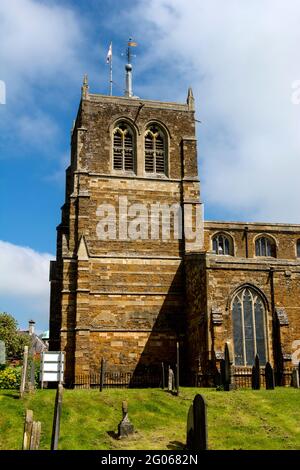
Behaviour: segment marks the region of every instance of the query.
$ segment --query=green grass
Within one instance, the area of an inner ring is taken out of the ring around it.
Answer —
[[[186,420],[189,407],[196,393],[201,393],[205,396],[208,407],[208,435],[209,449],[300,449],[300,390],[289,388],[278,388],[273,391],[259,390],[261,391],[243,390],[228,392],[205,389],[182,388],[179,398],[159,389],[146,389],[140,390],[124,389],[118,390],[106,389],[101,393],[97,390],[64,390],[59,448],[72,450],[133,449],[155,450],[160,449],[183,449],[186,437]],[[42,422],[42,433],[40,449],[50,449],[55,390],[40,390],[20,401],[16,392],[10,391],[0,391],[0,449],[20,449],[22,444],[24,411],[27,407],[33,410],[34,419]],[[114,438],[121,416],[122,400],[127,400],[129,407],[129,417],[136,430],[134,436],[124,440],[118,440]]]

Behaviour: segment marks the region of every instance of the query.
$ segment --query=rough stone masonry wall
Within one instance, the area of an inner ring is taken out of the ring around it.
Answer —
[[[211,222],[205,222],[205,237],[207,253],[206,258],[207,280],[207,290],[208,294],[207,307],[211,325],[209,329],[209,348],[212,360],[215,356],[220,357],[220,353],[224,351],[224,344],[228,341],[233,343],[232,332],[231,303],[234,292],[241,286],[248,284],[257,288],[263,295],[267,301],[267,326],[269,359],[273,364],[281,360],[276,351],[278,350],[283,362],[284,367],[290,367],[292,363],[297,364],[300,358],[300,261],[296,254],[296,243],[300,236],[300,226],[279,224],[248,224],[248,247],[249,257],[245,259],[245,235],[244,228],[246,224]],[[234,243],[234,256],[218,256],[212,253],[212,237],[217,231],[232,235]],[[261,234],[269,235],[275,239],[277,258],[255,257],[255,238]],[[276,311],[282,308],[288,321],[279,322]],[[220,312],[222,317],[221,322],[213,324],[213,312]]]
[[[185,334],[184,313],[184,281],[182,267],[182,255],[185,250],[184,241],[172,240],[105,241],[97,239],[97,209],[100,203],[112,203],[116,205],[120,196],[126,196],[129,203],[140,203],[149,204],[160,202],[165,204],[182,203],[186,200],[199,203],[199,185],[197,179],[196,148],[193,112],[185,105],[145,102],[142,107],[138,101],[90,95],[81,105],[72,137],[72,161],[67,175],[66,202],[62,209],[62,223],[59,227],[58,241],[57,278],[61,280],[58,288],[60,308],[59,315],[51,313],[56,323],[56,331],[60,330],[60,347],[67,351],[67,375],[71,382],[72,376],[97,370],[103,356],[111,369],[134,371],[138,368],[162,362],[174,363],[176,339]],[[112,169],[111,133],[114,122],[119,119],[129,120],[136,131],[137,155],[136,175],[120,174]],[[168,176],[154,177],[144,173],[143,146],[143,137],[146,124],[152,120],[160,122],[165,131],[169,147]],[[182,177],[186,178],[182,185]]]

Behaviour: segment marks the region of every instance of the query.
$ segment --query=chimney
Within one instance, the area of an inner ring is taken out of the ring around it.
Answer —
[[[35,321],[31,320],[29,320],[29,334],[31,337],[34,333],[35,327]]]

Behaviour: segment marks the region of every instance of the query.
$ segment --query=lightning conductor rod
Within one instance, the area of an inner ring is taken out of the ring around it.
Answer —
[[[136,45],[136,43],[132,42],[132,38],[129,38],[127,50],[127,64],[125,65],[126,77],[125,96],[129,98],[133,97],[132,84],[132,73],[131,54],[131,47]]]

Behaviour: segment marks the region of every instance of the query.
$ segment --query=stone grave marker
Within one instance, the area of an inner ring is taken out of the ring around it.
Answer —
[[[261,385],[260,367],[259,358],[257,354],[255,357],[255,362],[252,368],[252,389],[255,390],[259,390]]]
[[[174,374],[173,370],[169,367],[168,372],[168,390],[169,392],[173,392],[174,388]]]
[[[297,388],[299,388],[299,375],[298,370],[297,368],[293,368],[292,373],[292,377],[291,384],[292,382],[292,387]]]
[[[194,435],[194,415],[193,404],[192,404],[189,409],[188,413],[187,422],[187,430],[186,445],[188,449],[192,449],[193,445]]]
[[[0,365],[5,365],[6,363],[6,353],[5,342],[1,340],[0,341]]]
[[[198,452],[202,450],[207,450],[207,416],[206,403],[203,395],[197,394],[194,399],[193,403],[189,410],[187,422],[187,448],[194,452]]]
[[[127,437],[134,433],[134,427],[130,421],[128,415],[128,405],[126,401],[122,401],[122,409],[123,417],[121,421],[118,426],[118,438],[122,438]]]
[[[225,346],[224,355],[224,361],[225,362],[221,361],[221,374],[225,391],[231,391],[233,387],[231,381],[232,378],[231,363],[228,345],[226,342]]]
[[[273,368],[269,362],[267,362],[265,368],[265,385],[267,390],[274,390],[275,388],[275,381]]]

